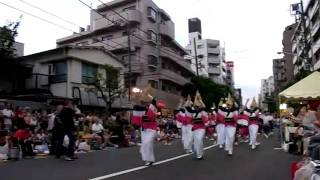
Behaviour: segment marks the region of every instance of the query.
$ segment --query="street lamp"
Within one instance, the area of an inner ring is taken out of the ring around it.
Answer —
[[[135,93],[141,93],[142,91],[142,90],[136,87],[134,87],[133,89],[132,87],[132,92]]]

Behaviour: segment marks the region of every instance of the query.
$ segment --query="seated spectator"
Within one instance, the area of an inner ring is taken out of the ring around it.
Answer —
[[[4,132],[0,132],[0,162],[2,161],[6,161],[8,159],[9,149],[9,137],[5,135],[8,133]]]
[[[103,145],[105,143],[104,136],[104,128],[101,123],[96,116],[93,116],[92,119],[92,123],[93,123],[91,128],[93,135],[99,136],[101,139],[101,144]]]
[[[35,134],[34,134],[33,138],[34,152],[38,153],[39,154],[49,154],[48,141],[48,134],[45,130],[41,129]]]
[[[34,155],[32,145],[32,134],[29,128],[30,127],[24,127],[21,129],[17,130],[14,134],[14,140],[15,144],[20,146],[21,147],[22,155],[23,158],[32,158]]]

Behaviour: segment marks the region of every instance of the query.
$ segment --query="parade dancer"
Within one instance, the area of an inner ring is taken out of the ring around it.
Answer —
[[[249,134],[250,140],[249,144],[251,147],[251,149],[256,149],[256,146],[260,144],[261,143],[258,143],[256,139],[257,139],[257,135],[259,127],[259,109],[257,108],[257,104],[255,98],[256,97],[254,97],[251,103],[250,108],[246,108],[244,112],[244,116],[245,114],[249,122]]]
[[[197,90],[194,103],[194,107],[192,110],[190,107],[186,109],[192,113],[192,125],[193,143],[193,147],[195,152],[196,158],[200,160],[203,159],[204,152],[203,147],[203,141],[205,134],[205,124],[207,123],[208,119],[207,113],[204,110],[205,106],[203,102],[199,92]]]
[[[190,153],[194,152],[192,150],[192,115],[191,113],[187,111],[181,106],[180,108],[180,112],[178,114],[177,118],[182,124],[182,141],[184,149],[187,152],[185,153]],[[187,107],[191,108],[192,104],[191,98],[190,95],[189,95],[186,102],[185,102],[184,106]]]
[[[236,119],[238,114],[238,110],[235,108],[231,95],[229,95],[226,104],[218,111],[220,111],[219,113],[223,115],[225,124],[225,149],[231,157],[232,153],[233,155],[233,147],[235,138],[236,130]]]
[[[221,99],[219,104],[218,111],[216,119],[216,126],[217,140],[217,144],[218,144],[220,149],[222,149],[225,143],[225,126],[224,117],[221,110],[223,105],[223,100]]]
[[[141,143],[140,152],[142,156],[142,159],[145,163],[145,165],[149,166],[153,164],[155,162],[154,149],[153,150],[154,143],[156,136],[157,127],[156,116],[157,114],[156,101],[157,100],[153,99],[147,110],[146,114],[143,117],[142,121]]]

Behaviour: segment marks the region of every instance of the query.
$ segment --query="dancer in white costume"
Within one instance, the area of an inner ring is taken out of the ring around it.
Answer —
[[[197,90],[194,103],[194,108],[189,108],[191,107],[186,108],[188,112],[192,113],[192,125],[193,143],[193,147],[195,152],[196,158],[200,160],[203,159],[204,152],[203,147],[203,138],[204,140],[206,126],[204,125],[206,124],[208,120],[208,116],[206,112],[204,110],[205,106],[203,102],[199,92]]]
[[[184,107],[182,107],[181,106],[180,111],[177,116],[178,122],[179,120],[182,124],[182,141],[184,149],[186,152],[187,153],[192,153],[192,140],[193,142],[192,135],[192,115],[190,112],[186,111],[185,107],[190,108],[191,108],[193,103],[192,104],[191,98],[192,97],[188,96],[187,100],[184,105]]]
[[[256,97],[254,97],[249,108],[247,108],[244,110],[244,114],[246,117],[249,123],[249,135],[250,139],[249,144],[251,147],[251,149],[256,149],[256,146],[260,144],[260,143],[257,142],[257,135],[259,127],[259,112],[260,112],[258,108],[257,109],[257,104],[255,98]]]
[[[233,147],[235,138],[236,130],[236,123],[238,112],[237,108],[234,105],[231,95],[229,95],[225,105],[223,107],[219,108],[219,114],[224,117],[225,131],[225,149],[230,157],[233,153]]]
[[[222,149],[225,143],[225,126],[224,117],[222,113],[220,111],[223,107],[223,101],[221,98],[219,105],[216,117],[216,127],[217,139],[217,143],[221,149]]]

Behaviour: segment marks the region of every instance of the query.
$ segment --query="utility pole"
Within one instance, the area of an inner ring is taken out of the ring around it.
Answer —
[[[130,32],[131,34],[130,29],[130,24],[131,23],[127,22],[127,26],[125,27],[127,27],[128,45],[128,77],[127,77],[129,82],[128,85],[128,99],[130,103],[131,100],[131,45]]]
[[[196,75],[199,76],[199,72],[198,67],[199,69],[198,64],[197,49],[196,43],[196,39],[195,38],[193,39],[194,43],[193,41],[194,44],[195,58],[196,71]]]

